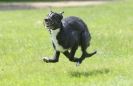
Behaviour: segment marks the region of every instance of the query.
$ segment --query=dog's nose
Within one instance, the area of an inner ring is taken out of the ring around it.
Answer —
[[[48,22],[48,19],[43,19],[47,22]]]

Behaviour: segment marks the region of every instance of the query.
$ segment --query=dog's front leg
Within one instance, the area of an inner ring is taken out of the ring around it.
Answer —
[[[53,58],[49,58],[45,57],[43,59],[44,62],[51,63],[49,62],[53,63],[58,62],[60,53],[59,51],[55,51],[54,57]]]

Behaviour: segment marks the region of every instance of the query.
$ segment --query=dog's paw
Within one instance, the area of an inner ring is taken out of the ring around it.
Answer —
[[[49,62],[49,58],[47,57],[43,57],[42,60],[47,63]]]

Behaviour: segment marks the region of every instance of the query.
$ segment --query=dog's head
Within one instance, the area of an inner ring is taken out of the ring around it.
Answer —
[[[60,28],[61,24],[61,20],[63,19],[63,15],[61,15],[65,12],[58,13],[54,12],[51,11],[48,15],[44,20],[44,22],[45,26],[49,29],[56,30],[54,29]]]

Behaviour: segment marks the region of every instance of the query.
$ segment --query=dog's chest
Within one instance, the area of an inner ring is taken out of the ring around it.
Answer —
[[[57,30],[51,30],[51,37],[53,42],[55,46],[55,49],[61,52],[63,52],[67,50],[68,49],[65,49],[60,45],[58,41],[57,36],[60,31],[60,29],[55,29]]]

